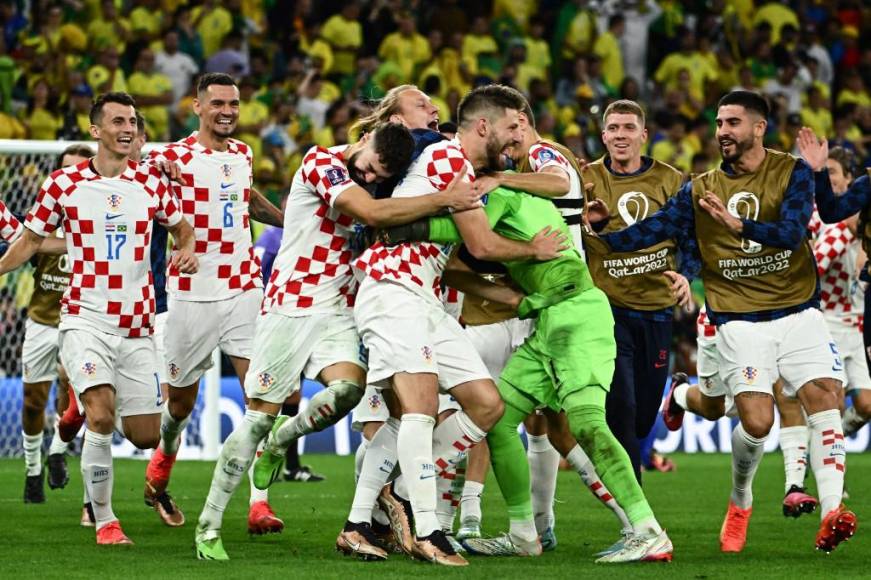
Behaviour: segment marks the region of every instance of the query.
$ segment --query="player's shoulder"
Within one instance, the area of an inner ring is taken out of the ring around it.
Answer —
[[[228,141],[228,152],[234,154],[242,155],[249,160],[253,158],[253,153],[251,147],[243,141],[231,137]]]
[[[314,145],[308,149],[303,157],[302,165],[310,171],[318,166],[335,165],[340,165],[344,167],[346,164],[343,154],[344,149],[339,147],[328,148],[318,145]]]
[[[78,183],[90,179],[97,177],[91,166],[91,160],[89,159],[74,165],[70,165],[53,171],[45,180],[42,188],[47,190],[52,189],[58,192],[66,191]]]
[[[552,161],[564,162],[567,163],[568,161],[563,153],[553,144],[544,140],[540,140],[535,143],[529,148],[528,153],[530,159],[542,164]]]
[[[159,148],[154,149],[149,156],[152,158],[159,158],[178,163],[181,165],[186,165],[192,161],[196,152],[195,146],[196,142],[196,138],[194,134],[174,142],[171,142]]]

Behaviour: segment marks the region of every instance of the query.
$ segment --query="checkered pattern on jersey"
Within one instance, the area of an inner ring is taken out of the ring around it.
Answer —
[[[345,147],[327,148],[315,146],[306,152],[301,167],[294,176],[285,211],[284,233],[266,290],[262,310],[292,311],[304,309],[353,306],[356,290],[351,264],[353,256],[350,241],[354,231],[354,220],[334,207],[335,202],[342,193],[356,184],[351,180],[342,152]]]
[[[22,225],[14,216],[4,203],[0,200],[0,240],[10,243],[16,239],[22,230]]]
[[[540,172],[545,168],[551,166],[555,166],[568,171],[571,169],[571,165],[564,155],[554,148],[545,143],[539,142],[530,147],[528,154],[530,166],[534,172]]]
[[[855,237],[843,221],[836,224],[826,225],[822,227],[814,245],[814,252],[820,277],[821,301],[822,309],[846,314],[852,312],[851,290],[852,280],[856,264],[850,262],[850,245],[855,242]]]
[[[66,238],[72,273],[69,285],[61,302],[61,323],[63,327],[73,317],[107,333],[130,337],[139,337],[151,334],[156,305],[152,277],[148,264],[153,219],[170,227],[183,219],[167,180],[156,167],[129,162],[127,168],[118,177],[106,178],[94,172],[89,160],[80,164],[55,171],[43,182],[35,204],[25,220],[25,225],[40,236],[48,236],[61,224]]]
[[[710,320],[707,315],[706,308],[703,306],[700,310],[697,320],[697,335],[699,338],[712,339],[716,337],[716,327]]]
[[[251,193],[252,158],[250,147],[230,138],[226,152],[213,151],[198,144],[195,134],[151,154],[151,159],[172,161],[180,166],[186,185],[172,184],[175,194],[179,200],[183,214],[193,226],[195,233],[195,252],[199,260],[199,271],[193,275],[182,274],[171,264],[168,269],[168,290],[183,298],[216,300],[229,298],[246,290],[263,287],[259,260],[254,254],[251,239],[248,205]],[[241,177],[245,187],[237,186],[238,175],[226,187],[236,186],[240,189],[226,190],[222,171],[244,171]],[[241,156],[242,162],[236,161],[235,156]]]
[[[354,266],[376,280],[391,279],[411,284],[417,287],[431,290],[437,299],[441,297],[440,276],[449,256],[451,246],[425,242],[399,244],[388,248],[379,242],[374,244],[355,262]],[[414,191],[409,195],[423,195],[444,190],[465,165],[468,179],[474,180],[474,169],[457,141],[441,141],[426,148],[412,164],[406,177],[399,185],[396,191],[401,190],[408,182],[412,188],[427,182],[431,191]],[[402,197],[395,192],[393,197]]]

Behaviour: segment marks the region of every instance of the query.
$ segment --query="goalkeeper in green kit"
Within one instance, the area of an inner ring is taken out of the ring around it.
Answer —
[[[673,547],[665,531],[660,527],[634,475],[628,455],[610,431],[605,419],[605,400],[612,377],[616,353],[611,310],[606,295],[594,286],[585,262],[573,246],[557,258],[546,262],[505,262],[508,273],[525,294],[517,307],[520,318],[537,318],[535,331],[511,357],[499,380],[499,391],[505,403],[505,414],[488,435],[493,469],[509,510],[510,533],[495,538],[467,540],[466,547],[473,553],[488,555],[540,555],[541,549],[534,523],[530,491],[529,470],[525,450],[516,428],[535,409],[546,405],[556,411],[565,410],[572,433],[591,460],[601,478],[632,523],[634,531],[621,550],[602,557],[597,562],[617,562],[671,560]],[[498,187],[487,195],[485,209],[492,231],[511,239],[527,241],[548,226],[569,236],[568,228],[552,202],[518,191]],[[386,243],[426,240],[447,243],[463,241],[452,219],[446,215],[388,229],[382,234]]]

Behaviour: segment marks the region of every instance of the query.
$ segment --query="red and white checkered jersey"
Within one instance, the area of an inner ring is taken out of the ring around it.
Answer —
[[[22,233],[23,229],[21,224],[17,218],[10,212],[5,204],[0,200],[0,240],[11,243]]]
[[[808,226],[808,230],[812,241],[816,240],[820,233],[824,225],[820,217],[815,204],[814,205],[812,213]]]
[[[715,325],[708,318],[705,305],[703,305],[699,313],[697,320],[697,341],[701,343],[709,343],[715,341],[717,330]]]
[[[351,179],[343,156],[344,146],[329,149],[314,145],[305,155],[301,166],[294,176],[286,204],[283,235],[264,296],[263,311],[277,312],[290,316],[302,316],[314,313],[349,308],[353,305],[356,288],[351,265],[352,253],[350,238],[354,231],[354,220],[333,207],[338,197],[355,184]]]
[[[528,157],[530,168],[537,173],[549,167],[557,167],[567,172],[570,182],[570,187],[568,193],[555,199],[564,200],[582,200],[582,194],[580,177],[566,157],[559,150],[544,142],[537,142],[531,146],[528,152]],[[569,227],[576,248],[584,257],[584,251],[580,224]],[[582,208],[558,207],[558,210],[563,217],[577,216],[582,213]]]
[[[49,236],[59,227],[63,227],[72,273],[69,285],[61,301],[60,329],[97,330],[118,336],[137,337],[151,335],[156,307],[150,261],[150,245],[154,218],[170,228],[182,219],[168,180],[155,166],[130,162],[120,176],[108,178],[98,174],[89,160],[55,171],[42,184],[35,204],[26,217],[25,226],[41,236]]]
[[[180,166],[187,185],[172,184],[184,215],[195,229],[195,251],[200,264],[197,274],[182,274],[171,264],[168,269],[167,291],[174,299],[186,301],[211,301],[228,299],[250,289],[263,287],[260,264],[254,253],[249,220],[249,203],[252,180],[252,155],[249,147],[240,141],[229,139],[227,151],[211,150],[199,144],[195,134],[151,154],[151,159],[173,161]]]
[[[376,280],[390,280],[402,285],[424,298],[439,301],[441,292],[440,285],[441,275],[454,245],[425,242],[400,244],[387,248],[378,242],[367,249],[355,263],[355,267]],[[474,170],[458,142],[444,140],[428,146],[410,166],[406,175],[393,191],[393,197],[416,197],[444,190],[465,165],[469,179],[474,180]]]
[[[442,294],[442,301],[444,308],[448,315],[460,321],[464,299],[464,294],[456,289],[446,285],[444,292]]]
[[[864,300],[859,285],[857,262],[860,251],[860,241],[850,230],[844,221],[836,224],[824,225],[814,243],[814,251],[820,279],[821,307],[827,318],[836,318],[845,323],[858,326]]]

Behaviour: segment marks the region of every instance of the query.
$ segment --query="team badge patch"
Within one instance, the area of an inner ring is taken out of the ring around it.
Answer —
[[[341,168],[337,167],[331,167],[324,172],[331,185],[334,186],[341,184],[347,181],[347,174],[345,170]]]
[[[274,382],[274,377],[270,373],[266,372],[262,372],[258,374],[258,383],[260,387],[260,392],[265,392],[270,389]]]
[[[742,374],[749,384],[753,384],[758,376],[758,370],[754,367],[746,367],[742,370]]]
[[[539,162],[543,164],[552,161],[556,158],[553,151],[546,148],[542,148],[538,154],[538,158]]]
[[[82,371],[88,376],[93,378],[96,374],[97,368],[95,364],[91,362],[85,362],[82,366]]]
[[[123,198],[117,194],[112,194],[107,197],[107,204],[110,210],[116,212],[120,209]]]
[[[380,395],[375,394],[370,396],[367,401],[371,411],[375,412],[381,407],[382,401]]]
[[[427,363],[430,364],[432,363],[433,352],[431,348],[429,346],[425,346],[421,348],[422,355]]]
[[[168,365],[170,376],[173,380],[177,379],[180,373],[180,368],[175,363],[171,362]]]

